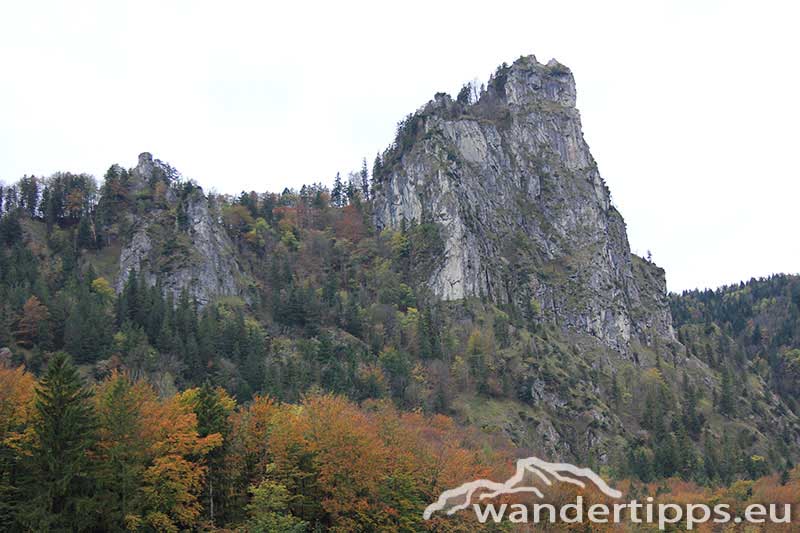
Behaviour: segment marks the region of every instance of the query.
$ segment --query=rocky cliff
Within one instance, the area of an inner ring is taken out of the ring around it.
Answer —
[[[400,124],[396,142],[384,153],[382,168],[376,179],[374,215],[377,228],[400,227],[404,220],[439,224],[446,250],[427,281],[434,294],[448,301],[477,296],[524,309],[532,318],[541,317],[571,329],[588,332],[618,351],[627,351],[633,337],[647,344],[655,338],[674,339],[662,269],[631,254],[623,218],[610,201],[610,194],[582,135],[574,79],[569,69],[551,59],[545,66],[529,55],[497,70],[476,102],[460,96],[456,102],[443,93]]]
[[[228,235],[211,212],[208,199],[200,188],[190,183],[183,186],[171,183],[170,169],[155,161],[150,153],[141,153],[138,164],[130,173],[129,188],[134,195],[148,194],[155,184],[162,182],[160,198],[147,198],[154,206],[141,215],[128,215],[132,229],[121,250],[116,288],[117,292],[121,291],[131,272],[139,272],[150,286],[160,282],[164,291],[172,294],[177,298],[184,289],[202,307],[214,298],[221,296],[245,296],[245,277],[236,258],[236,251]]]

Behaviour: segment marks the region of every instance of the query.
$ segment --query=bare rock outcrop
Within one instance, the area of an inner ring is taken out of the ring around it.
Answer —
[[[174,170],[156,160],[147,152],[139,156],[139,163],[131,172],[130,188],[133,194],[148,193],[154,182],[163,181],[165,185],[162,189],[164,197],[158,207],[148,209],[143,215],[131,215],[132,232],[121,250],[116,290],[121,292],[130,274],[135,271],[151,286],[159,282],[165,293],[171,293],[177,298],[184,289],[201,306],[220,296],[246,296],[246,278],[237,260],[234,246],[224,229],[213,215],[209,201],[198,186],[190,184],[180,186],[170,183]]]
[[[401,124],[395,144],[385,152],[374,199],[374,217],[377,228],[399,228],[404,222],[433,223],[440,227],[445,250],[426,283],[438,297],[449,301],[477,296],[501,303],[512,303],[533,318],[545,318],[573,330],[588,332],[616,350],[626,352],[634,335],[646,343],[657,337],[670,340],[674,338],[666,294],[663,270],[631,254],[623,218],[615,207],[582,134],[574,80],[570,70],[554,60],[542,65],[531,55],[499,68],[478,100],[471,102],[441,94]]]

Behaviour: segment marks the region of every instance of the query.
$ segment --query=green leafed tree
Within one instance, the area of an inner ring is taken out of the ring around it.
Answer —
[[[258,485],[250,488],[251,500],[246,508],[250,517],[247,524],[247,531],[254,533],[302,533],[307,531],[307,523],[289,513],[288,504],[290,495],[284,486],[266,479]]]

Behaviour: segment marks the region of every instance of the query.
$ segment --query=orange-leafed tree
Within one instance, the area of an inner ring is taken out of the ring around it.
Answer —
[[[189,408],[196,415],[198,435],[203,438],[214,436],[219,439],[219,445],[210,450],[205,460],[206,472],[205,494],[203,500],[207,519],[212,523],[229,518],[226,514],[233,495],[232,486],[226,476],[224,465],[224,460],[227,453],[227,440],[230,434],[229,418],[235,407],[235,400],[221,387],[213,388],[206,382],[202,387],[186,391],[180,395],[180,401]]]
[[[0,441],[5,442],[9,439],[16,439],[20,431],[24,431],[30,420],[33,407],[33,401],[35,393],[35,378],[22,367],[12,369],[0,366]]]
[[[369,417],[350,402],[340,397],[325,395],[308,397],[303,403],[303,414],[308,418],[308,447],[314,458],[318,483],[323,495],[322,506],[331,518],[332,529],[336,531],[349,531],[374,524],[379,514],[383,511],[378,492],[390,453],[373,430]]]
[[[48,308],[35,296],[30,296],[23,306],[22,312],[19,318],[17,329],[15,333],[18,342],[23,346],[30,347],[45,340],[48,332],[47,323],[49,316]]]
[[[0,366],[0,503],[0,530],[11,530],[14,520],[13,511],[18,499],[18,467],[20,455],[32,436],[30,424],[34,406],[35,386],[35,379],[22,368],[12,369]]]
[[[205,459],[209,452],[222,444],[222,438],[218,433],[200,437],[197,430],[197,416],[178,396],[162,402],[147,403],[143,407],[143,422],[153,459],[143,473],[145,509],[144,521],[155,529],[168,531],[197,526],[203,509],[200,499],[206,470]]]
[[[341,209],[340,218],[336,221],[334,226],[337,236],[348,240],[353,243],[357,243],[366,235],[366,230],[362,214],[357,207],[351,204]]]

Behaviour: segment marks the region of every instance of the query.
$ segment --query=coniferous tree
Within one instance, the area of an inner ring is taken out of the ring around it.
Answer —
[[[369,175],[368,171],[366,158],[363,158],[362,162],[362,166],[359,174],[361,183],[361,192],[365,200],[369,200],[370,196]]]
[[[612,380],[611,398],[614,403],[615,407],[619,408],[620,405],[621,395],[619,380],[619,376],[615,373]]]
[[[65,349],[80,363],[93,362],[106,356],[113,340],[112,319],[100,295],[90,292],[86,285],[82,285],[78,290],[76,303],[67,316],[64,334]]]
[[[206,496],[205,501],[208,519],[213,523],[224,511],[221,507],[224,493],[222,487],[224,482],[223,471],[224,456],[226,447],[224,443],[229,431],[226,411],[217,391],[206,381],[198,391],[194,407],[194,411],[197,417],[197,429],[199,437],[206,437],[213,434],[220,434],[223,438],[223,445],[212,451],[207,458]]]
[[[88,216],[82,216],[79,222],[76,239],[76,247],[79,249],[94,249],[96,243],[93,235],[90,221]]]
[[[692,476],[696,474],[696,461],[691,440],[685,426],[679,421],[675,432],[676,442],[676,456],[677,462],[676,466],[677,472],[684,480],[690,480]]]
[[[733,377],[730,369],[726,368],[722,373],[721,388],[719,399],[719,409],[720,413],[729,416],[734,414],[735,403],[734,392]]]
[[[35,409],[36,415],[33,429],[35,437],[30,447],[27,468],[28,479],[24,488],[25,498],[19,517],[21,522],[34,531],[89,531],[93,525],[95,512],[93,497],[95,482],[89,453],[95,442],[96,418],[90,401],[92,394],[84,385],[75,367],[65,353],[58,353],[53,356],[36,391]]]
[[[354,204],[356,200],[356,186],[354,182],[355,176],[352,174],[350,174],[350,178],[345,188],[345,195],[346,201],[343,202],[343,206],[349,204]]]
[[[107,531],[124,531],[126,518],[130,515],[138,512],[141,506],[141,476],[144,469],[147,450],[141,436],[141,422],[140,401],[130,381],[126,376],[115,375],[101,389],[98,402],[101,448],[99,455],[98,485],[102,490],[102,502],[103,508],[102,519],[103,529]]]
[[[19,192],[19,199],[20,205],[27,213],[31,217],[35,217],[37,212],[39,195],[39,182],[35,176],[25,176],[18,182]]]
[[[344,198],[345,192],[340,173],[337,172],[334,182],[334,185],[331,192],[331,202],[334,207],[338,207],[340,208],[344,206]]]
[[[12,212],[10,213],[6,213],[0,220],[0,242],[10,247],[22,241],[23,236],[22,227],[17,213]]]
[[[761,327],[757,324],[754,329],[751,340],[752,344],[757,347],[761,345],[763,337]]]
[[[700,435],[705,421],[703,415],[698,412],[698,404],[697,393],[694,387],[689,383],[686,375],[684,373],[684,383],[683,421],[683,425],[692,438],[697,439]]]
[[[362,332],[362,326],[360,314],[360,307],[357,301],[355,293],[349,293],[345,309],[344,321],[344,329],[358,338]]]
[[[374,191],[378,188],[379,184],[379,180],[383,171],[383,163],[380,155],[378,152],[374,161],[372,174],[371,181],[371,190],[374,196]]]
[[[43,190],[40,208],[42,216],[45,222],[46,228],[46,234],[49,238],[51,234],[55,223],[55,215],[53,208],[50,188],[46,185]]]

